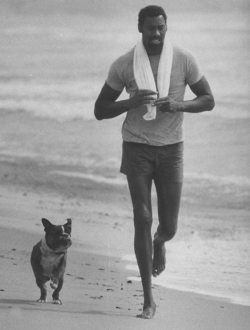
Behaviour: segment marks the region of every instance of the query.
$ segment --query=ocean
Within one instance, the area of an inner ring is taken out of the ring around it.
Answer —
[[[116,6],[112,15],[112,1],[108,1],[106,8],[94,6],[102,2],[94,1],[94,5],[78,11],[74,10],[74,4],[63,9],[58,1],[59,10],[40,7],[36,10],[29,1],[23,1],[19,12],[13,7],[2,7],[0,25],[0,118],[10,118],[9,124],[2,129],[0,144],[0,159],[23,157],[71,166],[73,171],[61,171],[60,175],[83,178],[112,185],[126,185],[125,179],[119,174],[120,150],[122,117],[106,123],[96,123],[93,114],[94,102],[106,78],[110,64],[120,55],[132,48],[140,36],[137,31],[137,13],[143,1],[126,6],[124,1],[122,11]],[[170,6],[168,32],[173,42],[191,50],[196,56],[204,73],[211,85],[216,101],[216,109],[211,113],[185,116],[185,185],[183,198],[184,210],[188,210],[188,205],[203,205],[205,210],[215,210],[204,217],[211,225],[199,223],[202,212],[193,217],[202,230],[196,230],[184,221],[183,225],[188,236],[182,235],[170,245],[169,271],[156,283],[169,287],[225,297],[244,304],[250,304],[250,232],[249,205],[250,189],[249,150],[250,132],[249,59],[250,34],[249,11],[244,7],[227,6],[225,1],[216,1],[217,7],[210,6],[208,1],[204,2],[204,8],[196,4],[195,10],[191,10],[185,1],[186,7]],[[102,125],[111,127],[109,133],[102,137],[96,132],[81,132],[82,122],[101,130]],[[11,122],[20,119],[20,130],[13,132]],[[132,257],[128,256],[128,267],[135,267]],[[65,140],[61,141],[61,129],[65,130]],[[233,217],[227,222],[226,215],[231,213]],[[185,98],[194,97],[188,90]]]
[[[70,120],[75,118],[86,119],[92,119],[94,101],[107,75],[108,68],[112,61],[132,47],[140,37],[137,31],[137,12],[123,12],[119,18],[119,26],[116,17],[90,16],[86,13],[78,14],[72,14],[60,13],[52,15],[26,15],[2,14],[0,25],[1,49],[0,85],[1,99],[0,108],[11,111],[28,111],[37,116],[52,118],[59,120]],[[196,56],[213,89],[215,95],[217,107],[216,115],[228,118],[249,118],[249,70],[250,62],[248,54],[249,48],[249,13],[244,11],[208,12],[204,10],[196,12],[183,12],[175,11],[169,15],[169,35],[174,42],[191,50]]]

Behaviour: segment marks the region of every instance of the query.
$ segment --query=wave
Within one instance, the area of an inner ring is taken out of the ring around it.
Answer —
[[[94,118],[93,112],[94,110],[94,101],[83,101],[85,102],[75,100],[74,102],[69,102],[54,100],[40,101],[42,100],[31,100],[27,101],[12,99],[14,100],[0,101],[0,111],[22,112],[26,112],[36,117],[46,119],[52,119],[61,122],[69,121],[77,119],[89,120]]]
[[[43,119],[52,119],[61,122],[69,121],[77,119],[88,120],[94,119],[94,109],[95,99],[98,93],[99,92],[93,93],[93,90],[90,95],[71,95],[63,92],[61,96],[43,97],[43,95],[26,98],[23,96],[14,95],[9,97],[3,96],[0,101],[0,110],[3,111],[16,112],[18,113],[22,111]],[[213,116],[229,120],[250,120],[250,115],[247,106],[239,110],[221,108],[213,113]],[[203,116],[211,116],[210,113],[204,113]],[[90,96],[94,93],[93,97]]]
[[[219,176],[203,173],[204,174],[196,173],[185,173],[184,175],[186,180],[194,180],[210,182],[210,183],[218,186],[231,185],[250,187],[250,180],[248,177],[231,175],[233,176]]]
[[[67,171],[63,171],[57,170],[59,171],[51,171],[51,174],[60,175],[69,177],[74,178],[85,179],[90,180],[94,182],[107,184],[112,185],[125,185],[127,184],[125,179],[123,177],[119,177],[109,178],[99,175],[90,174],[86,173],[72,172]]]
[[[44,81],[34,81],[31,79],[23,79],[19,78],[12,81],[11,77],[5,78],[0,80],[1,97],[0,104],[0,109],[6,111],[20,112],[21,111],[27,112],[37,117],[55,119],[59,121],[65,121],[80,118],[89,120],[88,119],[93,119],[94,103],[97,93],[98,84],[94,83],[90,84],[85,81],[81,81],[69,79],[51,83],[49,84]]]
[[[16,112],[24,111],[37,117],[53,119],[60,121],[68,121],[80,118],[85,120],[94,119],[94,104],[101,87],[101,76],[95,74],[89,68],[86,77],[75,79],[63,74],[48,78],[51,81],[49,82],[44,79],[34,79],[31,77],[23,75],[0,75],[0,110]],[[237,92],[236,95],[231,95],[228,101],[221,101],[222,97],[219,100],[213,113],[213,116],[219,117],[231,120],[238,119],[250,119],[250,114],[248,110],[249,101],[248,97]],[[125,91],[121,94],[121,99],[127,98]],[[210,116],[210,113],[204,112],[202,116]],[[187,93],[186,99],[190,95]],[[236,100],[241,96],[239,101]]]
[[[168,283],[161,279],[157,279],[153,278],[152,280],[152,284],[155,284],[166,288],[167,289],[172,289],[178,291],[197,294],[203,295],[212,299],[216,299],[228,301],[233,304],[245,306],[250,306],[250,301],[249,297],[245,296],[243,297],[239,294],[235,293],[235,294],[226,290],[226,289],[220,292],[215,291],[217,290],[207,289],[191,289],[184,285],[180,285],[179,283]],[[129,275],[128,280],[135,281],[141,281],[140,277],[130,276]],[[125,269],[136,270],[137,268],[136,266],[132,267],[128,265]]]
[[[209,254],[213,255],[215,247],[204,242],[200,243],[207,247],[204,249],[196,248],[191,260],[188,259],[188,252],[187,255],[187,261],[185,256],[181,263],[178,256],[179,252],[183,256],[184,247],[186,243],[178,242],[173,243],[175,246],[172,251],[171,245],[168,251],[168,269],[156,278],[152,277],[152,283],[166,288],[186,292],[204,295],[213,298],[226,300],[234,304],[250,306],[250,302],[248,284],[247,273],[238,274],[235,265],[232,264],[230,259],[227,259],[227,264],[222,266],[220,262],[213,262],[213,267],[214,271],[208,275],[203,277],[201,274],[206,273],[211,266],[209,258],[206,257]],[[136,262],[135,254],[131,255],[125,255],[121,258],[126,264],[126,269],[135,272],[139,272]],[[140,276],[129,276],[127,280],[137,281],[141,281]],[[227,274],[227,280],[226,285],[223,279],[225,276],[224,268],[230,269],[230,273]],[[235,282],[235,278],[241,278],[243,284],[239,287]],[[229,252],[235,256],[235,249]],[[190,262],[193,263],[192,270],[190,272]],[[220,273],[220,278],[216,275]],[[241,288],[245,286],[245,290]]]
[[[201,182],[201,181],[206,182],[206,186],[210,184],[217,186],[230,186],[234,185],[243,187],[250,188],[250,179],[246,177],[238,176],[227,176],[221,177],[209,174],[185,173],[184,176],[184,180],[190,181],[189,180]],[[85,173],[73,171],[63,171],[59,170],[57,171],[53,171],[52,174],[55,174],[69,177],[82,179],[86,179],[90,180],[94,182],[103,183],[111,185],[123,185],[127,183],[123,176],[120,175],[115,177],[108,177],[91,173]],[[117,170],[117,162],[115,162],[114,166]],[[234,189],[232,186],[232,190]]]

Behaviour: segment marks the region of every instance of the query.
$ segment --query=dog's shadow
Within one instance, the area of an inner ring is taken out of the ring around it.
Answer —
[[[9,308],[13,307],[11,306],[20,305],[35,305],[39,304],[35,301],[20,299],[0,299],[0,309],[2,304],[4,305],[1,307]],[[9,305],[10,306],[5,306],[5,305]]]
[[[72,303],[67,304],[63,305],[57,305],[50,302],[44,303],[40,303],[36,301],[21,299],[0,299],[0,309],[15,309],[20,311],[25,310],[23,311],[32,310],[47,311],[60,313],[79,314],[89,314],[94,315],[111,316],[118,315],[118,313],[111,310],[109,312],[105,311],[90,309],[89,310],[79,309],[80,306],[74,304],[72,307]],[[125,313],[120,312],[119,315],[121,316],[132,317],[132,315],[125,312]]]

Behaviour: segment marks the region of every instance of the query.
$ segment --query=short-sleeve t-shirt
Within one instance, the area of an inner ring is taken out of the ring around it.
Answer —
[[[157,110],[156,119],[148,121],[143,119],[143,115],[148,111],[145,105],[129,110],[126,115],[122,128],[122,137],[124,141],[148,144],[150,145],[159,146],[177,143],[183,141],[183,134],[182,130],[183,116],[183,112],[169,113]],[[183,101],[185,92],[186,85],[191,86],[200,80],[202,76],[198,65],[195,59],[191,53],[176,46],[173,46],[173,59],[170,80],[169,97],[177,101]],[[113,90],[121,91],[125,88],[131,98],[138,89],[133,72],[133,60],[134,48],[120,57],[111,65],[106,82]],[[160,57],[149,57],[155,79],[157,74],[157,67],[156,63]]]

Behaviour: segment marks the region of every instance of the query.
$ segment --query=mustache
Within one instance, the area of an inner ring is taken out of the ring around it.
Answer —
[[[160,37],[152,37],[148,40],[152,41],[157,40],[158,41],[162,41],[162,38]]]

